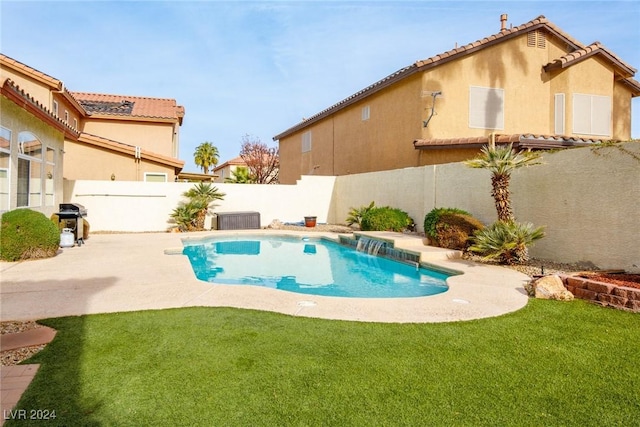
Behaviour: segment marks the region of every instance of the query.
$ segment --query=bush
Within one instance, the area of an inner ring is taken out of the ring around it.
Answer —
[[[455,208],[433,208],[425,217],[424,222],[424,226],[425,234],[432,239],[436,239],[437,236],[436,225],[439,221],[440,217],[445,214],[459,214],[471,216],[471,214],[461,209]]]
[[[361,226],[362,217],[370,210],[374,207],[374,200],[367,206],[363,206],[359,208],[354,208],[352,207],[348,213],[348,217],[346,219],[346,223],[350,226],[354,224]]]
[[[528,248],[535,241],[544,237],[544,227],[539,227],[534,229],[531,223],[506,222],[498,221],[490,226],[476,232],[473,239],[474,243],[469,250],[483,255],[485,259],[492,260],[496,260],[500,263],[505,264],[516,264],[524,262],[529,259]]]
[[[436,228],[436,242],[440,247],[459,250],[465,250],[470,246],[472,237],[476,231],[484,228],[484,225],[478,220],[470,215],[457,213],[443,213],[439,218]]]
[[[413,222],[413,221],[406,212],[396,208],[386,207],[372,207],[361,217],[361,230],[366,231],[394,231],[399,232],[408,228]]]
[[[0,259],[7,261],[15,261],[28,259],[47,258],[56,255],[60,242],[60,233],[57,226],[43,214],[29,209],[17,209],[3,214],[1,221],[0,244]]]

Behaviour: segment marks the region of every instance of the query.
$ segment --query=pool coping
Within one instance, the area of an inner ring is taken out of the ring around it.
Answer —
[[[327,237],[336,240],[338,233],[261,230],[211,231],[185,234],[173,233],[93,234],[82,247],[65,248],[55,257],[42,260],[0,264],[3,281],[1,290],[0,320],[31,320],[49,317],[198,306],[239,308],[271,311],[289,315],[349,321],[407,323],[421,323],[463,321],[497,316],[518,310],[526,305],[528,298],[523,288],[529,277],[513,270],[501,267],[474,263],[457,257],[449,251],[425,246],[421,238],[400,233],[383,235],[395,239],[393,244],[421,251],[421,262],[440,269],[463,273],[447,279],[448,291],[437,295],[409,298],[347,298],[314,296],[252,286],[210,284],[197,279],[186,256],[181,255],[184,243],[213,236],[259,234]]]

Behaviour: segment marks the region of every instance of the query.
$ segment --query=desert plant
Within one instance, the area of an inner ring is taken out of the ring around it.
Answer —
[[[201,209],[200,205],[192,202],[181,202],[172,212],[170,215],[170,222],[175,223],[178,229],[183,232],[196,230],[196,224],[197,216]]]
[[[531,223],[518,223],[514,221],[509,222],[497,221],[491,225],[476,232],[473,239],[473,243],[469,248],[470,251],[475,252],[481,255],[487,260],[495,260],[502,264],[508,264],[510,265],[525,262],[529,259],[528,247],[536,241],[544,237],[544,227],[539,227],[535,228]]]
[[[60,242],[60,232],[55,224],[42,213],[28,209],[17,209],[2,214],[0,238],[0,259],[7,261],[15,261],[28,259],[47,258],[56,255]]]
[[[366,212],[361,219],[361,229],[364,231],[394,231],[399,232],[408,228],[413,222],[413,221],[406,212],[396,208],[392,208],[387,206],[388,207],[373,207]]]
[[[374,207],[375,202],[373,201],[367,206],[362,206],[359,208],[350,208],[346,222],[349,225],[358,224],[356,225],[361,226],[362,217],[369,211]]]
[[[248,167],[238,167],[233,171],[231,173],[231,177],[225,178],[225,183],[230,183],[243,184],[254,183],[254,179],[250,176]]]
[[[507,222],[511,222],[515,221],[511,205],[509,186],[511,174],[514,170],[526,166],[538,164],[539,154],[532,152],[517,152],[513,149],[511,145],[493,147],[483,146],[481,153],[477,158],[463,162],[469,167],[487,169],[492,173],[492,192],[499,221]]]
[[[471,215],[454,212],[449,212],[440,215],[436,227],[436,234],[435,241],[440,247],[459,250],[464,250],[468,248],[471,243],[471,239],[476,231],[485,228],[482,223]]]
[[[450,213],[454,214],[471,215],[470,213],[461,209],[455,208],[447,208],[444,207],[440,208],[435,208],[425,215],[424,222],[424,226],[425,234],[433,239],[436,239],[436,225],[439,221],[441,215]]]
[[[216,200],[222,200],[226,194],[219,192],[217,187],[211,185],[211,183],[202,183],[202,182],[195,185],[195,186],[182,194],[191,200],[184,205],[186,207],[181,214],[190,213],[196,210],[195,216],[193,224],[195,230],[203,230],[206,216],[210,209],[213,207],[212,202]]]

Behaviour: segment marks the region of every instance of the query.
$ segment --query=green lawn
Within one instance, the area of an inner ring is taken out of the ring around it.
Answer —
[[[55,409],[57,418],[38,425],[137,426],[443,426],[496,425],[533,426],[638,425],[640,418],[640,316],[576,301],[569,303],[532,300],[523,310],[497,318],[446,324],[377,324],[298,318],[273,313],[221,308],[192,308],[51,319],[41,322],[60,331],[53,342],[26,363],[43,364],[17,409]],[[21,420],[14,425],[30,425]]]

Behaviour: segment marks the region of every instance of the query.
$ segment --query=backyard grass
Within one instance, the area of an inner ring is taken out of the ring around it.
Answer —
[[[56,418],[38,425],[109,426],[443,426],[501,425],[534,426],[637,425],[640,415],[640,316],[576,301],[569,303],[532,300],[523,310],[501,317],[467,322],[439,324],[376,324],[301,318],[272,313],[226,308],[190,308],[49,319],[41,322],[60,331],[53,342],[26,363],[41,363],[40,370],[16,409],[55,410]],[[29,421],[9,421],[5,425],[29,425]]]

